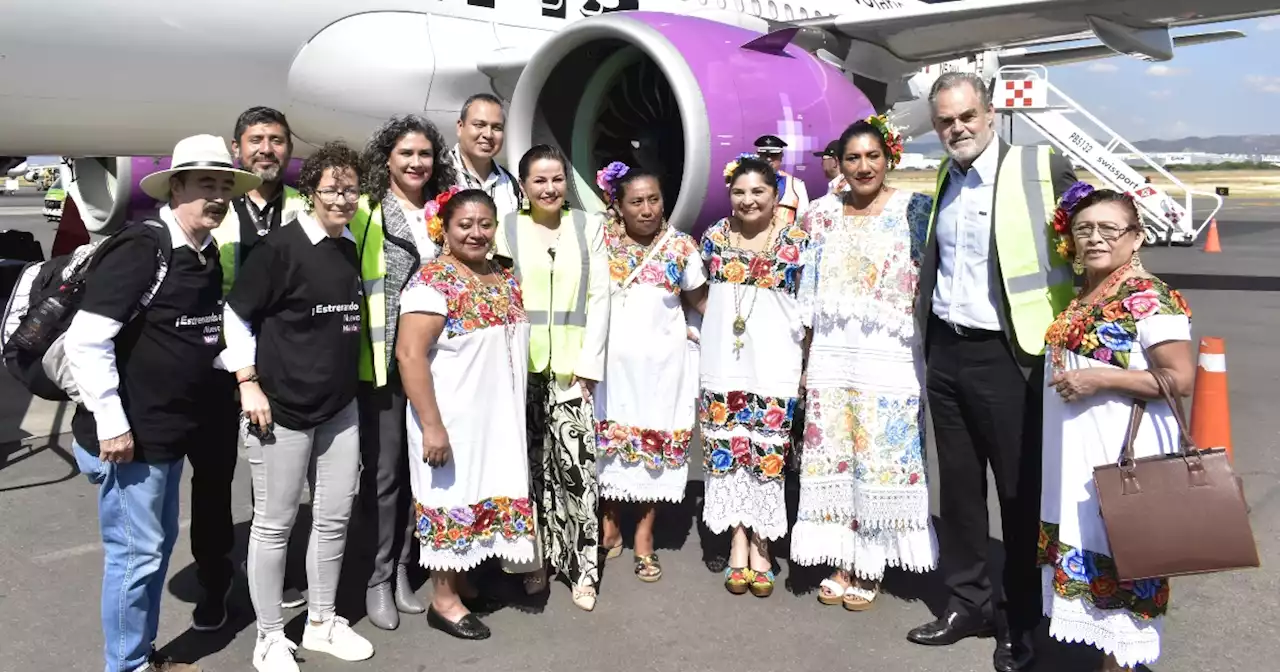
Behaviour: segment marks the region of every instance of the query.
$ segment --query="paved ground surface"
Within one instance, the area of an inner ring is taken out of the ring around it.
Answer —
[[[665,512],[659,523],[665,578],[652,586],[634,580],[627,555],[605,568],[600,604],[592,614],[576,609],[563,585],[554,584],[548,599],[522,603],[485,618],[496,635],[484,643],[459,642],[427,628],[423,617],[408,618],[397,632],[378,631],[363,619],[362,589],[367,541],[357,521],[339,608],[378,648],[374,659],[362,667],[303,652],[302,669],[317,672],[356,669],[407,671],[462,670],[640,670],[763,672],[785,669],[949,672],[990,671],[991,641],[969,641],[944,649],[927,649],[904,641],[906,630],[930,619],[944,599],[936,578],[890,573],[885,594],[873,611],[856,615],[814,600],[819,573],[792,570],[786,561],[786,541],[777,546],[782,584],[770,599],[730,595],[702,562],[706,550],[722,547],[697,522],[702,476],[692,473],[685,505]],[[1280,428],[1270,396],[1280,385],[1280,367],[1273,353],[1280,321],[1280,293],[1273,284],[1280,273],[1280,201],[1233,203],[1219,218],[1224,253],[1212,256],[1195,249],[1145,250],[1146,265],[1184,289],[1195,314],[1196,334],[1226,337],[1237,466],[1244,477],[1263,563],[1262,569],[1175,580],[1163,660],[1151,669],[1161,672],[1222,672],[1273,668],[1280,651],[1275,634],[1280,624]],[[76,474],[65,437],[0,447],[0,670],[101,670],[98,610],[101,567],[93,489]],[[224,632],[208,635],[188,631],[189,611],[198,594],[185,528],[190,503],[184,491],[184,537],[174,555],[166,591],[159,640],[165,651],[215,671],[248,670],[253,638],[252,611],[243,579],[235,585],[233,620]],[[46,247],[54,230],[38,215],[38,197],[0,198],[0,227],[43,231]],[[1037,671],[1087,671],[1095,660],[1089,651],[1044,642]],[[250,508],[247,464],[241,459],[236,481],[237,559],[243,558]],[[306,614],[292,611],[287,632],[297,641]],[[519,589],[499,576],[486,584],[501,593]],[[1213,290],[1217,277],[1255,289]],[[4,408],[24,406],[27,401],[9,399]]]

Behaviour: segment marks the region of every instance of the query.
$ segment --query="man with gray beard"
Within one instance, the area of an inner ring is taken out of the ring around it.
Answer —
[[[1070,264],[1055,253],[1047,232],[1057,200],[1077,180],[1066,158],[1045,146],[1011,146],[995,136],[995,112],[985,82],[970,73],[946,73],[937,80],[929,96],[934,128],[949,157],[940,165],[938,187],[922,262],[916,313],[924,332],[927,390],[937,450],[940,498],[940,567],[951,595],[943,616],[908,633],[908,639],[918,644],[946,646],[969,637],[997,636],[992,665],[997,672],[1026,671],[1033,663],[1031,636],[1042,616],[1037,547],[1039,517],[1044,334],[1074,295]],[[987,466],[993,471],[1000,507],[1005,555],[1002,577],[994,581],[988,574]]]
[[[218,246],[224,296],[230,290],[240,269],[258,240],[272,230],[287,224],[306,205],[297,191],[283,183],[284,173],[291,159],[292,139],[287,120],[281,112],[267,107],[253,107],[241,114],[236,122],[231,147],[240,168],[257,176],[262,184],[243,195],[231,200],[226,214],[212,235]],[[243,442],[237,415],[233,413],[218,426],[219,442],[226,449],[191,455],[193,508],[191,532],[191,545],[203,594],[192,613],[192,629],[204,632],[220,630],[228,620],[227,602],[234,575],[234,566],[229,557],[234,545],[233,519],[231,510],[232,488],[238,448]],[[305,603],[299,590],[291,588],[285,591],[284,606],[295,607]]]

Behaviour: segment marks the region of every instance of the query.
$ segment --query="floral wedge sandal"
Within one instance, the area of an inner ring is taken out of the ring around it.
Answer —
[[[771,570],[762,572],[751,570],[753,575],[749,587],[751,593],[757,597],[768,597],[772,594],[774,587],[775,573]]]
[[[725,578],[725,586],[728,591],[736,595],[744,594],[748,591],[748,587],[754,579],[754,572],[748,568],[738,568],[728,567],[724,570]]]

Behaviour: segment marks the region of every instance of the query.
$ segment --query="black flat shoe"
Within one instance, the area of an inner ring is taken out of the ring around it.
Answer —
[[[487,626],[472,614],[468,614],[455,623],[448,620],[440,614],[431,605],[427,612],[427,621],[429,626],[459,639],[474,640],[482,640],[490,637],[491,631]]]
[[[985,638],[995,636],[995,627],[991,622],[983,618],[967,616],[955,612],[951,612],[936,620],[913,629],[907,634],[907,639],[914,643],[930,646],[944,646],[951,645],[970,637]]]

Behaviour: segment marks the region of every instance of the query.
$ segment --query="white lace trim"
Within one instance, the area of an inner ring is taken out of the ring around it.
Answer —
[[[916,573],[925,573],[937,567],[938,545],[936,535],[930,523],[919,529],[897,530],[860,528],[855,531],[845,524],[799,521],[791,531],[791,561],[804,566],[828,565],[852,572],[864,580],[881,580],[887,567],[893,567]]]
[[[663,502],[678,503],[683,500],[687,483],[688,467],[651,470],[642,464],[628,464],[615,457],[605,457],[598,461],[598,477],[601,498],[618,501],[642,503],[647,502]]]
[[[862,322],[865,331],[882,331],[889,335],[898,337],[906,344],[912,343],[916,338],[916,324],[912,313],[885,301],[858,296],[847,292],[834,296],[823,295],[815,312],[813,328],[818,331],[833,330],[844,330],[850,321]]]
[[[526,536],[511,540],[497,535],[486,542],[475,540],[464,552],[457,552],[449,549],[437,550],[426,544],[420,544],[420,565],[427,569],[442,571],[466,571],[472,569],[488,558],[498,557],[507,562],[519,564],[530,563],[534,560],[535,548],[532,537]]]
[[[857,520],[862,527],[874,529],[896,529],[900,530],[923,529],[930,524],[929,495],[923,480],[918,486],[873,486],[861,483],[850,477],[830,478],[804,476],[801,480],[798,521],[847,523]]]
[[[781,539],[787,532],[787,518],[783,479],[764,482],[759,480],[749,470],[737,469],[723,476],[706,475],[703,521],[713,533],[719,534],[741,525],[753,531],[762,538],[769,540]]]
[[[1050,636],[1065,643],[1083,643],[1114,656],[1121,666],[1131,667],[1140,664],[1149,664],[1158,660],[1163,629],[1163,617],[1157,617],[1149,621],[1140,621],[1124,610],[1104,610],[1083,599],[1070,599],[1059,596],[1053,588],[1053,567],[1045,566],[1042,570],[1042,583],[1044,614],[1050,618]]]

